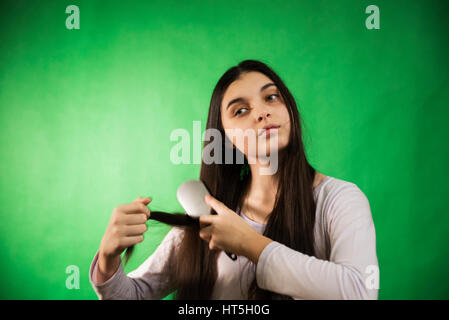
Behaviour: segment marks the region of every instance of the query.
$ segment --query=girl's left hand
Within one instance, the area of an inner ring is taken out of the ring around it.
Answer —
[[[205,197],[206,202],[218,215],[211,215],[199,216],[201,229],[199,234],[201,238],[209,243],[210,250],[219,249],[238,255],[245,255],[244,249],[246,244],[253,237],[257,236],[258,234],[246,221],[235,212],[228,208],[222,202],[207,194]]]

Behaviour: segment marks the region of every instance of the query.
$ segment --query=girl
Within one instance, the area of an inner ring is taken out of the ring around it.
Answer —
[[[278,75],[263,62],[252,60],[245,60],[227,71],[219,80],[212,95],[206,129],[217,129],[224,137],[221,163],[201,164],[200,178],[213,196],[204,199],[213,210],[211,214],[200,218],[200,223],[186,226],[173,226],[154,253],[139,268],[125,275],[120,256],[124,249],[141,241],[146,228],[145,222],[152,214],[146,206],[152,200],[138,197],[134,202],[114,208],[111,220],[90,268],[90,281],[99,299],[160,299],[175,291],[177,299],[377,299],[379,279],[375,230],[368,200],[364,194],[355,184],[319,173],[308,162],[304,148],[299,114],[294,98]],[[260,174],[266,164],[252,152],[247,140],[228,134],[234,129],[257,130],[257,139],[277,139],[278,170],[272,175]],[[244,154],[244,163],[225,163],[224,156],[230,147],[235,159],[240,152]],[[236,253],[238,260],[232,261],[224,252]],[[204,148],[212,142],[205,141]]]

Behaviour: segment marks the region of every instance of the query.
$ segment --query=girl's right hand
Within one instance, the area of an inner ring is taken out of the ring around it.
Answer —
[[[151,214],[151,213],[147,206],[152,200],[148,198],[141,198],[139,197],[131,203],[120,205],[114,209],[108,226],[100,244],[99,254],[109,260],[120,256],[123,251],[127,248],[143,241],[143,233],[147,231],[146,223]]]

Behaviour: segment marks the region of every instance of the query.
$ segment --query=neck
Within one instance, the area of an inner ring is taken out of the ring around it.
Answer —
[[[274,204],[274,199],[277,192],[279,180],[280,167],[283,162],[283,160],[286,156],[284,150],[278,152],[278,165],[276,168],[277,170],[271,174],[261,174],[264,173],[269,173],[273,170],[268,170],[270,167],[270,163],[260,161],[256,158],[252,158],[249,164],[251,175],[248,192],[247,195],[259,199],[266,199],[266,202]]]
[[[260,174],[261,167],[266,167],[258,163],[250,164],[251,176],[248,193],[252,198],[263,200],[266,202],[271,203],[275,196],[277,191],[278,184],[279,178],[275,175],[264,175]]]
[[[274,207],[275,199],[278,187],[279,178],[277,174],[269,175],[265,175],[261,174],[263,168],[267,168],[268,166],[259,162],[249,164],[251,173],[251,177],[248,186],[248,191],[247,191],[243,207],[243,212],[252,220],[257,222],[266,223],[268,216],[272,211]]]

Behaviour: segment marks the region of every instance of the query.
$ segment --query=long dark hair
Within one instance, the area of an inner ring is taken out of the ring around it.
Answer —
[[[222,124],[221,113],[221,105],[224,94],[229,85],[246,72],[259,72],[265,75],[275,83],[288,110],[290,118],[290,132],[289,143],[280,153],[278,170],[276,174],[278,185],[274,208],[269,217],[263,234],[267,237],[305,254],[315,256],[314,231],[316,206],[313,196],[313,183],[315,175],[315,170],[307,160],[302,138],[301,121],[296,103],[292,95],[284,83],[276,73],[263,62],[255,60],[246,60],[227,70],[219,80],[212,93],[206,129],[218,129],[222,137],[226,137]],[[167,261],[166,267],[172,277],[171,281],[176,289],[175,299],[210,299],[217,276],[217,260],[220,250],[210,250],[207,242],[199,238],[199,224],[191,224],[183,227],[183,238],[175,252],[173,248],[171,256]],[[209,164],[202,162],[200,174],[200,178],[212,195],[234,211],[241,207],[247,194],[251,173],[241,181],[241,173],[243,166],[248,164],[245,156],[243,164],[236,162],[238,149],[231,147],[222,139],[222,162]],[[262,289],[258,286],[255,278],[249,288],[248,299],[293,299],[290,297]],[[232,152],[234,161],[230,164],[225,163],[225,152]],[[203,149],[209,144],[214,141],[205,141]],[[126,253],[128,259],[133,248]],[[168,224],[177,225],[173,221]]]

